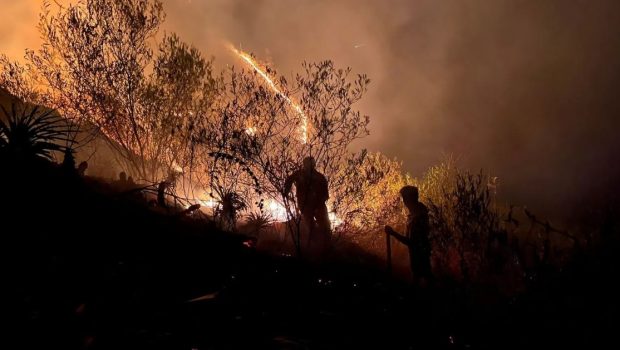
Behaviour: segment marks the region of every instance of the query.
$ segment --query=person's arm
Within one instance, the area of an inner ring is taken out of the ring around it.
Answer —
[[[296,174],[296,172],[292,174],[286,179],[284,186],[284,191],[283,193],[284,197],[287,197],[291,190],[292,185],[295,180]]]
[[[324,196],[323,200],[326,201],[329,199],[329,194],[328,183],[326,177],[323,175],[321,175],[321,190],[324,195]]]
[[[399,241],[404,244],[408,246],[410,245],[410,239],[407,237],[397,232],[390,226],[385,226],[385,232],[390,235],[394,237]]]

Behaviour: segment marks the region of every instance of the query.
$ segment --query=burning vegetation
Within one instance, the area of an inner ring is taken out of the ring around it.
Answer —
[[[468,294],[475,287],[513,303],[514,298],[551,280],[584,256],[584,252],[607,252],[601,247],[618,245],[612,212],[600,231],[567,232],[523,208],[509,205],[498,199],[499,178],[483,172],[473,173],[462,169],[449,157],[417,179],[404,172],[401,162],[378,152],[352,151],[355,141],[368,135],[370,118],[356,109],[368,90],[370,79],[327,61],[302,63],[300,72],[289,79],[253,55],[228,45],[239,64],[220,70],[203,53],[174,34],[158,33],[166,15],[159,0],[84,0],[65,7],[45,1],[38,26],[44,43],[37,50],[28,50],[24,64],[0,56],[0,87],[16,98],[0,102],[0,161],[15,170],[2,173],[3,182],[27,184],[28,197],[47,194],[60,205],[41,215],[46,219],[32,225],[43,233],[47,221],[71,233],[59,239],[57,255],[36,251],[51,262],[53,272],[63,271],[61,257],[73,260],[65,265],[77,268],[67,275],[82,276],[81,265],[104,271],[101,275],[129,275],[154,281],[142,262],[165,265],[141,245],[151,239],[158,252],[167,252],[170,241],[193,253],[174,264],[176,271],[190,267],[182,282],[190,291],[210,289],[207,296],[186,298],[191,303],[218,300],[220,293],[228,298],[275,324],[286,317],[268,315],[259,298],[293,300],[277,293],[292,280],[296,291],[308,292],[307,276],[312,276],[311,290],[343,292],[351,308],[373,304],[380,313],[403,316],[401,309],[419,311],[399,303],[413,300],[406,289],[358,277],[345,282],[298,269],[282,273],[281,267],[291,266],[252,255],[255,247],[271,249],[273,259],[287,259],[292,255],[314,257],[312,247],[320,232],[325,236],[317,255],[323,262],[362,261],[375,269],[387,262],[401,276],[406,276],[417,252],[411,227],[422,226],[427,236],[423,266],[428,279],[452,293],[450,306],[441,311],[423,309],[423,315],[452,315],[452,306],[460,308],[459,321],[467,320],[475,296]],[[94,244],[111,230],[114,234],[109,249],[122,257],[110,267],[103,257],[80,251],[65,253],[63,239]],[[466,347],[464,330],[455,340],[452,322],[423,320],[417,323],[434,329],[432,335]],[[263,280],[276,281],[264,293],[245,300],[234,293],[248,286],[256,291]],[[221,259],[230,267],[243,260],[241,283],[227,266],[224,279],[216,268]],[[11,217],[29,210],[28,200],[14,194],[16,208],[7,209]],[[213,285],[195,285],[206,269],[219,289],[213,293]],[[91,306],[76,295],[78,317]],[[423,295],[414,301],[419,305],[444,300]],[[342,322],[328,311],[320,310],[334,327]],[[130,239],[118,224],[131,215],[129,227]],[[94,224],[100,210],[115,218]],[[93,278],[89,296],[96,295],[99,281]],[[75,222],[65,208],[77,205]],[[55,236],[41,233],[43,247]],[[133,258],[131,274],[120,267]],[[208,246],[209,254],[203,253],[195,242]],[[38,172],[47,176],[41,184],[36,184]],[[174,235],[150,237],[163,230]],[[70,282],[68,289],[81,288],[78,282]],[[131,240],[129,253],[123,250],[127,239]],[[28,266],[28,256],[15,256]],[[404,244],[392,246],[392,236]],[[203,234],[207,229],[223,236]],[[307,191],[308,183],[321,184]],[[358,315],[346,309],[342,315]],[[399,345],[412,343],[405,337]],[[437,323],[450,331],[438,330]],[[390,304],[382,299],[399,300]],[[235,322],[245,316],[234,315]],[[523,305],[537,305],[535,300]]]
[[[234,228],[238,220],[254,211],[277,221],[288,221],[296,217],[294,204],[282,195],[285,180],[305,156],[312,156],[327,177],[336,203],[330,203],[332,223],[338,227],[346,213],[342,203],[346,201],[338,185],[351,156],[348,149],[353,141],[367,134],[368,118],[352,108],[361,99],[370,81],[363,75],[352,78],[350,69],[337,69],[332,62],[304,63],[303,72],[290,82],[248,54],[231,47],[232,52],[238,56],[242,69],[232,67],[218,73],[196,48],[184,43],[174,34],[166,35],[156,44],[156,35],[164,17],[162,5],[156,1],[111,2],[107,1],[86,1],[54,11],[46,2],[39,26],[44,42],[40,49],[28,51],[25,66],[2,59],[2,85],[19,98],[54,108],[79,130],[78,144],[87,144],[97,137],[105,141],[120,169],[140,183],[153,184],[168,181],[173,195],[186,201],[187,205],[201,204],[213,210],[209,214],[225,218],[227,228]]]
[[[420,180],[403,173],[401,163],[379,153],[351,152],[352,143],[368,134],[369,117],[354,109],[367,90],[370,80],[364,75],[353,76],[351,69],[339,69],[330,61],[302,64],[302,71],[289,80],[253,56],[229,45],[240,65],[216,71],[212,60],[174,34],[157,35],[165,15],[160,1],[137,0],[128,2],[89,0],[65,7],[55,7],[45,1],[38,26],[44,43],[39,49],[27,51],[24,65],[1,57],[0,85],[20,99],[58,111],[67,130],[32,127],[45,141],[34,146],[47,148],[40,153],[49,158],[54,151],[71,164],[75,153],[79,160],[91,160],[90,169],[109,168],[112,163],[145,192],[151,191],[164,208],[170,200],[182,210],[190,210],[217,221],[222,228],[233,231],[257,222],[268,223],[253,233],[276,230],[273,223],[283,223],[299,254],[302,245],[301,218],[297,204],[284,190],[286,178],[299,167],[302,159],[311,155],[329,183],[329,218],[335,240],[351,241],[380,256],[384,254],[383,226],[405,227],[405,218],[398,191],[404,186],[414,184],[419,187],[422,201],[429,206],[434,230],[434,260],[439,269],[452,266],[452,274],[467,276],[480,269],[489,245],[500,237],[519,237],[519,233],[504,216],[505,206],[497,203],[493,179],[483,174],[475,176],[459,170],[452,160],[432,169]],[[15,114],[3,129],[2,145],[14,145],[15,119]],[[536,250],[549,249],[546,238],[531,240],[531,228],[527,238]],[[48,113],[36,120],[34,110],[22,124],[37,122],[49,126]]]

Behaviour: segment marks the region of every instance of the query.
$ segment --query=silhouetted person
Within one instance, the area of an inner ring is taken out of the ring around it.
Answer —
[[[303,167],[292,174],[286,180],[284,190],[285,197],[290,193],[292,185],[295,184],[296,190],[297,205],[302,217],[303,224],[307,229],[312,240],[317,242],[320,247],[324,248],[330,239],[330,224],[326,202],[329,198],[328,187],[328,182],[324,175],[319,172],[315,169],[316,163],[314,157],[306,157],[303,161]]]
[[[82,161],[78,166],[77,170],[78,174],[78,175],[82,176],[86,175],[85,174],[86,169],[87,171],[88,165],[87,161]]]
[[[125,187],[127,184],[127,174],[123,171],[122,170],[119,174],[119,185],[123,187]]]
[[[157,205],[163,208],[166,208],[167,206],[165,198],[165,192],[167,189],[171,184],[170,182],[166,181],[161,181],[158,186],[157,197]]]
[[[64,156],[62,164],[62,167],[65,171],[73,173],[75,170],[75,158],[73,152],[73,150],[69,148],[66,148],[64,152]]]
[[[394,231],[392,227],[388,226],[385,227],[385,232],[398,239],[399,241],[408,246],[410,259],[411,269],[413,275],[414,283],[419,283],[421,278],[425,279],[426,283],[432,282],[433,278],[430,261],[431,257],[431,249],[429,237],[429,222],[428,209],[423,203],[419,202],[419,197],[418,188],[413,186],[405,186],[400,191],[403,202],[409,211],[407,223],[407,228],[406,235],[402,235]]]
[[[167,177],[166,180],[160,182],[158,186],[157,197],[157,202],[158,206],[165,208],[167,208],[167,204],[165,200],[165,193],[168,189],[173,188],[176,182],[178,174],[174,173],[175,172],[170,172]]]

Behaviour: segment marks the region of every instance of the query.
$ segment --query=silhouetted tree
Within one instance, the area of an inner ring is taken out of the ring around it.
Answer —
[[[10,68],[9,73],[3,75],[3,84],[10,90],[17,90],[21,82],[32,80],[40,98],[61,112],[65,117],[81,126],[91,126],[106,137],[123,167],[129,169],[143,179],[157,181],[166,175],[172,167],[179,167],[186,159],[187,144],[184,137],[193,128],[196,119],[201,117],[202,107],[211,94],[211,62],[204,59],[197,50],[184,43],[174,34],[163,37],[156,56],[152,51],[155,36],[165,16],[161,2],[157,0],[131,0],[125,1],[86,0],[52,11],[50,3],[45,1],[39,25],[43,43],[40,49],[27,51],[27,69],[5,61],[4,66]]]
[[[353,141],[367,134],[369,118],[352,109],[353,104],[360,100],[370,81],[362,75],[350,80],[350,70],[335,69],[331,60],[314,64],[303,63],[304,72],[296,76],[294,82],[290,83],[270,68],[265,69],[277,86],[278,93],[256,72],[230,68],[225,76],[226,87],[212,120],[201,133],[205,135],[205,145],[211,154],[225,155],[223,159],[232,160],[237,169],[208,174],[212,178],[234,177],[235,186],[253,185],[257,180],[260,188],[255,191],[258,196],[278,203],[286,208],[291,219],[291,231],[299,232],[299,219],[295,202],[283,196],[286,177],[300,166],[302,158],[313,156],[317,162],[317,167],[330,180],[338,176],[349,153],[348,148]]]

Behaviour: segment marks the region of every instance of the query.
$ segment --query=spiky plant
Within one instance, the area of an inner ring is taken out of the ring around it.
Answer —
[[[54,110],[42,110],[40,106],[17,108],[13,103],[10,112],[3,106],[0,106],[6,118],[0,118],[0,153],[5,156],[12,157],[17,159],[41,158],[53,161],[53,151],[62,151],[67,149],[61,145],[73,142],[69,136],[71,130],[64,120],[54,114]]]
[[[258,237],[261,231],[267,228],[274,223],[273,218],[267,213],[263,211],[259,211],[257,212],[252,212],[246,216],[247,224],[251,229],[252,231],[251,233]]]

